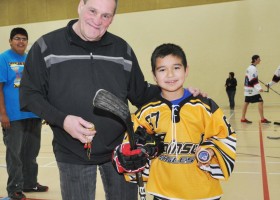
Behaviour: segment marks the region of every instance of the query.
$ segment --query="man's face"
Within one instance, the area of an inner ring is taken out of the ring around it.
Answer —
[[[80,2],[78,8],[79,17],[78,28],[78,34],[83,40],[88,41],[96,41],[100,40],[107,30],[113,19],[116,5],[115,0],[88,0],[85,5],[83,0],[80,0]]]
[[[13,38],[9,40],[10,45],[12,50],[21,55],[23,55],[24,54],[27,47],[28,41],[27,37],[23,35],[19,34],[16,34]]]

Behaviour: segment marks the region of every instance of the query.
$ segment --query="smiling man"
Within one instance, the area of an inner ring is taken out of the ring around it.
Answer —
[[[59,170],[61,191],[63,200],[95,200],[96,180],[97,168],[99,169],[103,183],[106,199],[125,200],[137,200],[137,185],[126,182],[123,176],[117,173],[112,164],[111,159],[114,148],[121,143],[124,136],[125,128],[122,123],[105,113],[93,109],[92,102],[96,92],[100,89],[104,89],[112,93],[126,103],[130,102],[134,105],[139,107],[160,92],[158,87],[149,84],[145,81],[133,49],[125,40],[107,31],[115,16],[118,0],[80,0],[78,7],[79,19],[71,20],[65,27],[46,34],[37,40],[29,51],[20,87],[20,103],[23,110],[34,112],[48,122],[54,134],[53,147]]]
[[[156,86],[150,86],[145,80],[133,50],[125,40],[106,31],[112,22],[117,8],[117,0],[80,0],[78,7],[79,19],[71,20],[66,27],[54,31],[43,36],[36,41],[29,51],[20,88],[20,103],[23,110],[34,112],[48,122],[54,134],[53,147],[59,170],[61,191],[63,200],[79,199],[88,200],[95,200],[96,180],[97,167],[101,173],[106,199],[127,200],[138,200],[137,185],[125,181],[123,175],[119,175],[114,168],[111,161],[113,149],[120,144],[124,136],[125,128],[121,123],[105,115],[101,115],[93,110],[92,101],[96,92],[100,89],[105,89],[113,93],[125,102],[130,101],[133,105],[140,106],[160,91]],[[93,123],[96,129],[91,129]]]

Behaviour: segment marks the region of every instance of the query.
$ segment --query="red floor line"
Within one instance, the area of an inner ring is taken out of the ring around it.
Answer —
[[[30,198],[26,198],[26,200],[50,200],[48,199],[44,199]],[[0,197],[0,200],[4,200],[8,199],[8,197]]]
[[[261,161],[262,173],[263,189],[264,200],[270,200],[268,184],[267,174],[266,165],[264,149],[263,141],[263,137],[261,123],[259,123],[259,128],[260,144]]]

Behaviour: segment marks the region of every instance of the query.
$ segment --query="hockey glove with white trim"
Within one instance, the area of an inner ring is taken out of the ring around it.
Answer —
[[[129,172],[130,173],[135,173],[143,171],[147,162],[148,162],[147,155],[143,152],[141,147],[139,145],[136,150],[131,150],[131,147],[129,143],[123,143],[125,144],[121,144],[116,147],[113,153],[113,159],[112,157],[113,164],[116,168],[119,173]]]

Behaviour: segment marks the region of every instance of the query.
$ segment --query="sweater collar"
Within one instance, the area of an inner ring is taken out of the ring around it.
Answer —
[[[99,41],[85,41],[80,38],[74,31],[73,29],[73,25],[79,20],[77,19],[73,20],[71,20],[67,25],[67,35],[70,42],[70,43],[90,49],[102,46],[106,46],[112,44],[112,41],[109,40],[109,37],[110,33],[106,31],[106,32]]]

